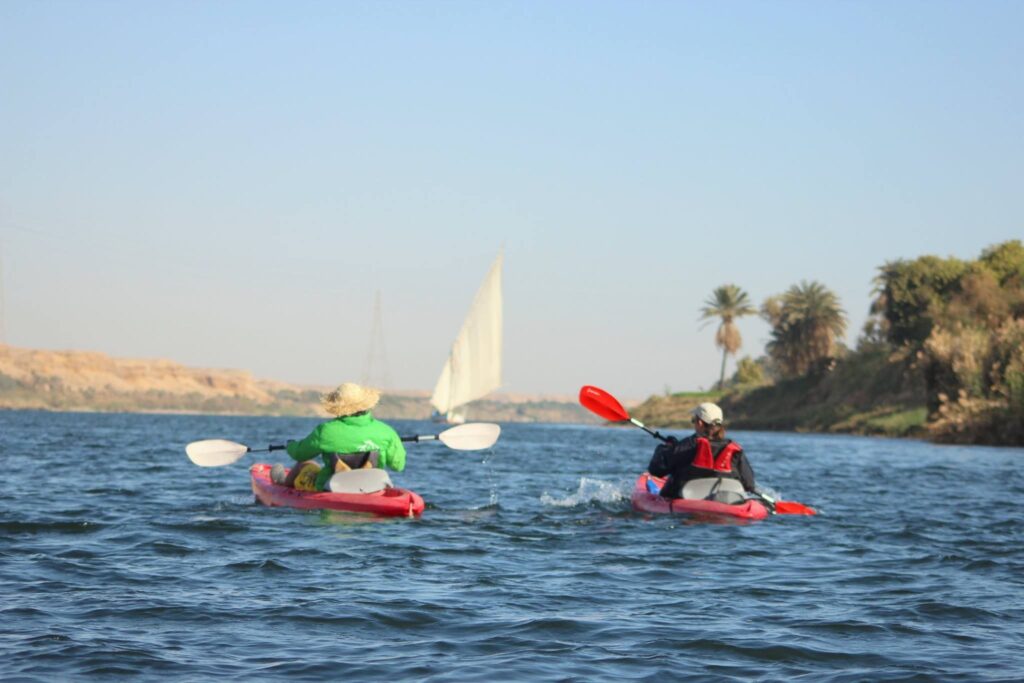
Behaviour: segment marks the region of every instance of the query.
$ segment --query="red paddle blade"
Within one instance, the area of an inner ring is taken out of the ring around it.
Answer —
[[[627,412],[617,399],[602,389],[588,385],[581,388],[579,396],[579,403],[592,412],[609,421],[628,421],[630,418]]]
[[[812,508],[797,502],[791,501],[775,501],[775,514],[791,514],[814,515],[818,513]]]

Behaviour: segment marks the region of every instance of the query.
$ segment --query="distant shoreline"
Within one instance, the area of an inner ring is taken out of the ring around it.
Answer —
[[[76,412],[307,417],[325,417],[319,408],[319,397],[325,387],[301,386],[278,381],[257,379],[247,371],[191,368],[165,359],[144,360],[115,358],[98,352],[50,351],[0,346],[0,409]],[[596,423],[597,419],[568,397],[553,397],[498,393],[469,404],[470,419],[515,422]],[[427,391],[394,390],[384,392],[375,413],[380,418],[429,420],[432,412]]]

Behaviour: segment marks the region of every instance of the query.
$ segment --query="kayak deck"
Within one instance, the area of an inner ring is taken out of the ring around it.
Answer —
[[[271,464],[259,463],[250,468],[252,489],[258,501],[266,506],[278,506],[302,509],[323,509],[372,514],[377,516],[400,517],[412,517],[421,515],[425,506],[423,499],[417,493],[401,488],[390,488],[370,493],[346,493],[302,491],[276,484],[270,478]]]
[[[707,500],[687,499],[669,499],[651,491],[648,486],[649,481],[660,491],[666,479],[653,476],[645,472],[637,480],[631,498],[632,507],[638,511],[661,514],[677,514],[708,517],[730,517],[742,519],[757,520],[766,518],[769,513],[767,507],[755,500],[748,500],[740,504],[730,504]]]

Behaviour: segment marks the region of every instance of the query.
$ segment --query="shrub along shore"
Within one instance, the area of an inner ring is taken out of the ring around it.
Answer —
[[[634,417],[652,426],[689,428],[689,410],[703,399],[721,403],[731,428],[851,433],[926,438],[937,442],[1024,446],[1024,245],[1017,239],[985,249],[976,261],[929,256],[886,263],[879,270],[871,316],[853,350],[834,344],[825,355],[812,353],[786,336],[812,317],[805,306],[787,319],[787,298],[770,298],[760,313],[773,325],[773,339],[761,359],[741,358],[736,373],[719,392],[654,396],[632,410]],[[817,283],[792,288],[793,301],[807,300]]]
[[[732,387],[723,392],[682,393],[651,397],[630,411],[633,416],[651,426],[687,429],[691,426],[689,412],[701,401],[714,401],[723,407],[729,429],[863,434],[899,437],[929,438],[924,383],[919,377],[888,372],[886,358],[880,353],[853,355],[837,364],[832,370],[754,387]]]

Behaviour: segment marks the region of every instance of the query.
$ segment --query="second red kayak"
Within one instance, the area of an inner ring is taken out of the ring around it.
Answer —
[[[273,483],[270,478],[271,464],[255,464],[250,468],[252,489],[259,502],[269,506],[281,506],[305,509],[323,509],[372,514],[377,516],[398,517],[413,517],[421,515],[425,506],[423,499],[417,494],[409,490],[398,488],[390,488],[370,493],[346,493],[302,491]]]
[[[768,509],[761,503],[755,500],[748,500],[739,504],[729,504],[707,500],[665,498],[656,493],[664,484],[665,479],[653,476],[645,472],[637,479],[631,500],[634,509],[643,512],[666,514],[678,514],[713,517],[729,517],[752,520],[765,519],[769,514]],[[649,482],[654,485],[649,488]]]

